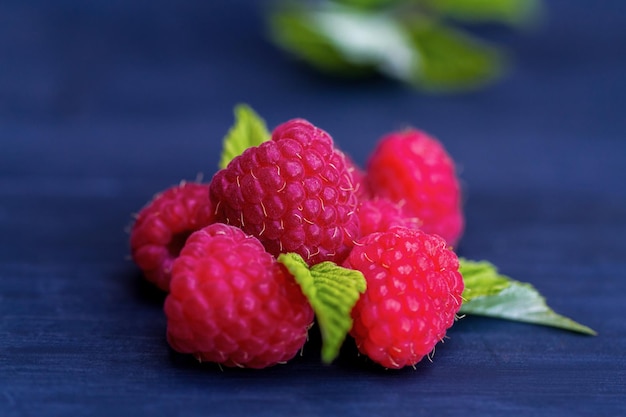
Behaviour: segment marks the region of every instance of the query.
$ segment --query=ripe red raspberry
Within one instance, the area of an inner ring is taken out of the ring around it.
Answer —
[[[249,148],[233,159],[225,169],[218,171],[211,182],[210,191],[211,202],[215,205],[217,220],[238,227],[258,238],[269,252],[275,256],[287,252],[297,252],[311,265],[324,261],[341,262],[347,255],[358,232],[358,219],[355,213],[357,202],[354,183],[343,154],[334,148],[332,138],[324,131],[301,119],[293,119],[279,126],[273,132],[271,140],[256,147]]]
[[[382,138],[371,156],[367,168],[367,174],[370,187],[374,195],[388,198],[396,202],[404,202],[404,208],[408,214],[417,217],[423,222],[422,227],[424,231],[442,236],[449,244],[454,245],[458,242],[464,228],[464,218],[461,206],[461,195],[459,182],[456,176],[454,163],[440,142],[420,130],[411,129],[392,133]]]
[[[188,236],[193,232],[205,226],[214,222],[214,210],[208,198],[209,189],[207,184],[183,182],[179,185],[172,187],[157,195],[138,214],[131,230],[130,237],[131,257],[143,272],[146,278],[163,290],[168,291],[171,275],[172,262],[176,259]]]
[[[313,311],[292,276],[267,252],[256,238],[246,235],[242,230],[225,224],[215,223],[192,234],[174,264],[169,294],[164,307],[167,318],[167,339],[172,348],[178,352],[193,354],[198,360],[214,362],[231,367],[263,368],[289,360],[301,349],[307,338],[307,332],[313,320]]]
[[[456,314],[461,306],[461,295],[464,285],[460,274],[458,258],[448,247],[445,241],[438,236],[428,234],[420,230],[403,228],[394,228],[386,232],[372,234],[360,240],[352,251],[344,266],[362,271],[367,282],[367,290],[357,303],[352,312],[354,323],[351,331],[359,350],[375,362],[387,368],[397,369],[415,364],[432,351],[437,343],[444,338],[447,329],[453,324]]]
[[[420,228],[421,222],[416,218],[407,216],[401,206],[385,198],[374,198],[374,199],[362,201],[359,205],[357,212],[359,218],[360,228],[360,236],[366,236],[372,233],[386,231],[395,226],[400,226],[410,228]]]

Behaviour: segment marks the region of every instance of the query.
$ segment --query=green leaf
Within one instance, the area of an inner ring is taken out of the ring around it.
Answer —
[[[272,8],[268,14],[271,40],[297,58],[326,73],[348,77],[369,76],[376,72],[408,84],[418,89],[436,93],[480,88],[501,78],[508,66],[508,58],[502,49],[477,39],[460,29],[455,29],[454,24],[461,22],[477,23],[498,22],[520,29],[528,26],[542,16],[542,0],[361,0],[291,1],[285,0],[282,8]]]
[[[505,276],[498,274],[495,266],[486,261],[469,261],[460,257],[460,271],[463,277],[465,288],[462,296],[465,303],[475,298],[496,295],[511,285],[512,280]]]
[[[396,3],[398,3],[398,0],[333,0],[337,3],[347,6],[362,9],[372,9],[388,7],[392,6]]]
[[[243,104],[239,104],[234,108],[235,122],[224,138],[222,153],[219,165],[221,169],[225,168],[231,160],[250,147],[259,145],[263,142],[270,139],[270,134],[263,119],[251,108],[247,105]]]
[[[465,288],[463,295],[464,301],[459,313],[479,315],[555,327],[591,335],[597,335],[594,330],[555,312],[547,305],[546,301],[532,285],[520,282],[499,274],[495,266],[485,261],[477,262],[460,258],[460,271],[464,278]]]
[[[540,0],[420,0],[419,3],[425,3],[431,10],[460,21],[475,22],[494,22],[517,26],[532,23],[539,17],[542,10],[542,4]]]
[[[475,89],[500,78],[504,72],[507,62],[505,54],[499,49],[475,38],[464,32],[447,27],[430,20],[422,19],[411,23],[407,27],[420,58],[420,65],[418,70],[412,73],[408,81],[420,88],[433,91],[443,91]]]
[[[393,78],[405,81],[414,73],[418,58],[409,36],[393,17],[385,13],[377,13],[327,2],[316,7],[304,8],[294,8],[275,11],[270,21],[274,41],[285,49],[323,71],[350,76],[371,74],[375,70]]]
[[[372,63],[356,63],[349,61],[330,39],[316,26],[315,22],[306,10],[292,8],[276,11],[271,14],[269,21],[270,35],[273,41],[280,47],[318,70],[328,74],[350,77],[371,75],[374,71]]]
[[[300,286],[315,312],[322,336],[322,350],[321,354],[323,363],[330,363],[336,358],[345,339],[353,324],[351,313],[352,309],[366,288],[366,281],[361,272],[340,267],[331,262],[322,262],[309,268],[300,255],[293,253],[280,254],[278,260],[288,269]]]

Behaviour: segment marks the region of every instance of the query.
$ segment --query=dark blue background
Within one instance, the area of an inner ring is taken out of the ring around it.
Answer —
[[[620,0],[596,2],[557,0],[547,2],[549,16],[540,28],[523,34],[491,29],[487,35],[509,47],[517,63],[507,79],[486,90],[460,95],[433,96],[420,94],[389,81],[345,82],[322,77],[296,64],[265,41],[261,17],[264,3],[251,1],[10,1],[0,3],[0,416],[132,415],[438,415],[555,415],[617,416],[626,413],[626,328],[623,311],[626,288],[626,111],[626,3]],[[159,190],[202,173],[208,178],[215,172],[223,136],[232,122],[232,107],[239,102],[248,102],[273,126],[295,116],[304,117],[330,132],[341,147],[362,164],[379,136],[410,123],[439,136],[458,163],[466,196],[467,231],[458,249],[467,258],[492,260],[505,274],[536,285],[554,309],[598,330],[597,338],[542,327],[467,316],[453,327],[445,344],[439,345],[433,363],[425,361],[414,370],[382,371],[355,356],[354,348],[347,344],[338,361],[327,367],[318,364],[319,337],[314,333],[302,356],[287,365],[261,371],[221,370],[170,352],[164,337],[163,296],[143,282],[128,256],[126,228],[133,214]]]

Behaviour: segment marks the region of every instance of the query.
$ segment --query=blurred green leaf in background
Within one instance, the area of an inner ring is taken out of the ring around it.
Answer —
[[[435,92],[475,89],[497,80],[507,68],[507,55],[502,48],[470,34],[466,27],[476,24],[490,23],[517,29],[528,27],[537,21],[542,9],[541,0],[302,0],[284,0],[268,10],[268,23],[271,40],[284,50],[322,72],[347,77],[363,77],[377,73],[401,81],[421,90]]]

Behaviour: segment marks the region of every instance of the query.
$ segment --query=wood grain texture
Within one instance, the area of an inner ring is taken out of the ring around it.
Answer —
[[[0,193],[0,416],[192,416],[223,415],[246,416],[478,415],[623,416],[626,387],[626,330],[622,313],[626,288],[626,174],[626,150],[624,109],[626,58],[614,51],[625,44],[623,3],[617,0],[589,6],[564,0],[551,2],[550,21],[534,34],[507,36],[517,57],[517,68],[505,82],[481,92],[456,96],[423,96],[386,81],[340,84],[296,67],[262,39],[259,3],[243,0],[216,5],[209,2],[182,1],[175,8],[164,1],[135,4],[65,0],[52,5],[41,1],[0,3]],[[324,367],[319,360],[320,337],[314,330],[302,356],[287,365],[261,371],[221,369],[172,352],[166,344],[162,294],[143,281],[129,259],[126,229],[134,213],[159,190],[200,173],[209,179],[217,167],[221,138],[231,124],[233,104],[247,101],[273,126],[293,116],[304,116],[331,132],[340,146],[362,164],[379,135],[410,122],[439,136],[459,163],[465,191],[467,230],[458,250],[466,258],[491,260],[506,275],[535,284],[555,310],[594,328],[600,335],[588,337],[543,327],[472,317],[460,320],[436,350],[433,362],[423,361],[415,370],[385,371],[370,364],[348,343],[335,363]]]

